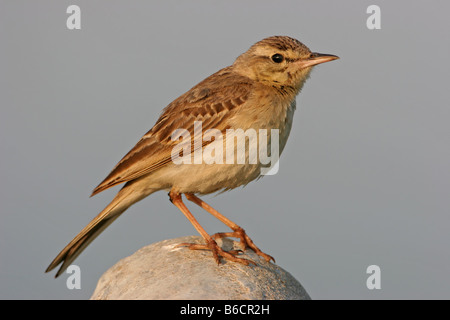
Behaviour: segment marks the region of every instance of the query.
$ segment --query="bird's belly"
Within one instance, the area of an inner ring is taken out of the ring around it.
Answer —
[[[200,153],[193,152],[183,159],[178,159],[178,164],[174,161],[150,175],[148,181],[160,188],[172,190],[181,193],[190,193],[207,194],[223,190],[229,190],[245,185],[259,177],[278,161],[278,157],[283,150],[291,128],[293,115],[295,108],[295,100],[291,105],[280,111],[282,115],[275,117],[278,121],[267,121],[266,125],[258,124],[252,128],[248,127],[239,131],[235,130],[234,136],[226,134],[217,138],[212,142],[203,147]],[[276,154],[271,152],[273,147],[272,127],[277,129],[277,150]],[[261,154],[266,156],[264,164],[261,161]],[[158,183],[164,181],[164,185]],[[262,145],[266,147],[261,150]],[[261,136],[265,133],[266,137]]]
[[[257,178],[260,174],[260,166],[255,164],[205,164],[195,165],[193,164],[182,167],[179,178],[174,181],[173,188],[182,193],[189,192],[203,194],[207,194],[222,190],[226,190],[233,189],[240,186],[245,185]]]

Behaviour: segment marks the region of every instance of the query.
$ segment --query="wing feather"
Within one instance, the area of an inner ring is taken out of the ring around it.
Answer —
[[[174,146],[180,141],[171,141],[171,134],[176,129],[187,129],[194,140],[194,121],[202,121],[202,131],[213,128],[224,132],[227,128],[226,119],[233,116],[237,111],[250,97],[252,86],[251,80],[233,73],[230,66],[207,78],[167,106],[156,123],[119,162],[110,173],[93,191],[91,196],[123,182],[130,181],[155,171],[171,162],[171,153]],[[210,142],[203,142],[203,146]],[[223,87],[223,83],[228,84]]]

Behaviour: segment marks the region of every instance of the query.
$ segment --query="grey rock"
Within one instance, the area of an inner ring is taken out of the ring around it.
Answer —
[[[140,299],[144,300],[181,299],[204,300],[212,299],[225,300],[310,300],[309,296],[303,287],[294,277],[277,265],[266,261],[249,249],[239,257],[251,259],[258,264],[248,266],[224,260],[218,266],[209,250],[191,250],[185,247],[176,247],[181,243],[203,243],[202,237],[190,236],[162,241],[142,248],[130,256],[121,260],[102,275],[92,296],[91,300],[129,300]],[[229,250],[234,247],[239,248],[238,243],[229,239],[217,240],[222,249]]]

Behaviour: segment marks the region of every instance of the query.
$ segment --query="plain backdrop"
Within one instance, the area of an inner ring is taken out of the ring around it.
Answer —
[[[281,159],[279,172],[241,188],[216,196],[205,196],[205,200],[244,228],[262,250],[274,256],[278,264],[299,280],[314,299],[450,299],[450,232],[450,178],[449,71],[450,43],[448,39],[450,3],[446,1],[215,1],[2,1],[0,10],[0,299],[89,299],[101,275],[116,262],[146,245],[166,239],[197,234],[191,224],[169,201],[166,192],[156,193],[132,207],[89,246],[75,262],[81,269],[81,290],[69,290],[66,286],[67,273],[56,279],[43,272],[54,257],[115,195],[117,187],[89,199],[90,192],[153,124],[165,106],[207,76],[228,65],[255,42],[272,35],[287,35],[299,39],[314,51],[339,55],[342,59],[316,67],[297,100],[298,107],[289,141]],[[226,231],[226,227],[192,204],[187,204],[210,233]],[[72,3],[81,7],[81,30],[68,30],[66,9]],[[381,7],[381,30],[369,30],[366,25],[368,6],[373,4]],[[369,290],[366,285],[369,265],[379,265],[381,272],[381,290]]]

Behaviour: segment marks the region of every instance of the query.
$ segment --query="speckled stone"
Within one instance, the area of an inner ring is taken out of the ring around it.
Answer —
[[[258,264],[248,266],[224,260],[218,266],[212,257],[211,252],[204,250],[191,250],[185,247],[175,247],[181,243],[203,243],[202,238],[197,236],[190,236],[162,241],[142,248],[130,256],[121,260],[102,275],[92,296],[91,300],[131,300],[135,299],[150,300],[181,299],[204,300],[210,299],[227,300],[310,300],[309,296],[300,283],[290,274],[274,263],[268,262],[248,249],[240,257],[251,259]],[[238,248],[237,243],[229,239],[217,240],[222,249],[229,250],[234,246]]]

